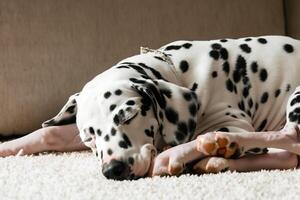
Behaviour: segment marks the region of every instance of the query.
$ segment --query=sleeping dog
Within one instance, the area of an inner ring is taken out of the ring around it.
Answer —
[[[69,100],[55,117],[43,123],[42,128],[23,138],[0,145],[0,156],[28,154],[46,150],[70,151],[91,148],[99,158],[104,176],[116,180],[133,179],[149,175],[178,175],[188,171],[194,173],[217,172],[229,170],[246,171],[264,169],[287,169],[296,167],[298,162],[297,157],[300,153],[300,146],[298,137],[300,120],[300,53],[300,41],[282,36],[263,36],[235,39],[226,39],[206,41],[175,41],[156,50],[141,48],[141,54],[123,60],[88,82],[79,93],[70,96]],[[267,147],[286,150],[279,152],[268,152]],[[165,146],[170,148],[163,152]]]

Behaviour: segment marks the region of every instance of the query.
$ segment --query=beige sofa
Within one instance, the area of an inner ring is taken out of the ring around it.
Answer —
[[[17,0],[0,0],[0,91],[1,95],[0,104],[1,119],[0,124],[0,135],[24,134],[40,127],[41,122],[57,113],[70,94],[80,91],[83,85],[94,76],[108,68],[121,59],[139,53],[139,46],[148,46],[152,48],[157,48],[164,44],[178,39],[203,40],[217,38],[253,36],[274,34],[285,35],[300,38],[300,0],[175,0],[87,0],[83,1],[69,0],[29,0],[25,1]]]

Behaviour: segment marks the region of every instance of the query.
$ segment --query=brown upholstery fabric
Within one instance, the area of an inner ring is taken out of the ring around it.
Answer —
[[[286,34],[290,36],[295,38],[300,39],[300,1],[298,0],[285,0],[286,19]]]
[[[186,39],[196,40],[229,37],[252,36],[270,34],[284,34],[283,6],[281,0],[166,0],[132,0],[128,1],[120,0],[87,0],[83,1],[63,0],[0,0],[0,90],[1,94],[0,103],[1,118],[0,123],[0,134],[23,134],[40,127],[40,123],[58,112],[70,94],[77,92],[82,88],[83,84],[121,59],[138,53],[140,46],[158,47],[173,40]]]

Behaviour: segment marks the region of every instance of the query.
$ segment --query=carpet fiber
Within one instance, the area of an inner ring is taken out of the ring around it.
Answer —
[[[123,181],[123,182],[107,180],[102,176],[97,165],[97,161],[91,153],[88,152],[56,154],[58,153],[41,154],[38,156],[31,156],[0,158],[0,199],[81,199],[120,199],[124,200],[128,199],[132,200],[137,199],[152,199],[156,200],[165,199],[223,199],[300,199],[300,170],[278,171],[266,171],[246,173],[232,173],[228,172],[214,175],[203,175],[199,176],[191,175],[184,175],[180,177],[159,177],[142,179],[135,181]]]

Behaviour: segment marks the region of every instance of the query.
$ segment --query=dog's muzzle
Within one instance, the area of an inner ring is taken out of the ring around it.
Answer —
[[[104,176],[108,179],[119,180],[123,180],[128,179],[130,171],[130,168],[128,164],[122,161],[115,160],[111,160],[110,163],[105,163],[102,168],[102,172]]]

